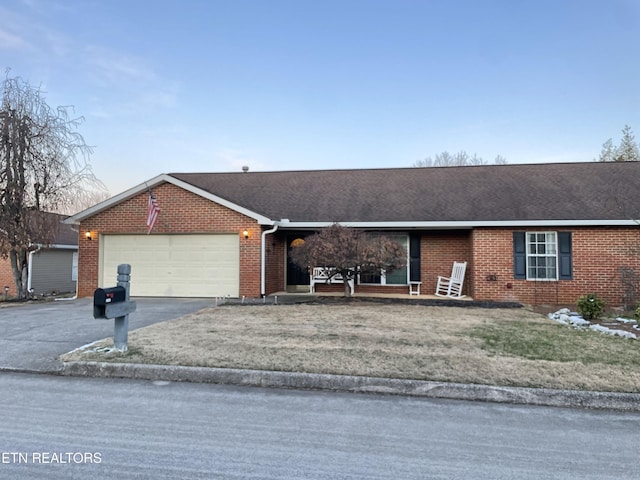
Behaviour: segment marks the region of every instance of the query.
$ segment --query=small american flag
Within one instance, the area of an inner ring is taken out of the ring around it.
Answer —
[[[149,190],[148,211],[147,220],[146,224],[148,228],[148,234],[150,234],[157,220],[158,216],[160,212],[160,208],[157,201],[152,192],[150,188]]]

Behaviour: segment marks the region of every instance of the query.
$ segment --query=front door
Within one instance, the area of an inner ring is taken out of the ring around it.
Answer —
[[[304,240],[304,235],[287,235],[287,270],[286,275],[287,291],[308,291],[310,282],[309,273],[308,268],[301,268],[292,262],[289,254],[293,244],[297,241]]]

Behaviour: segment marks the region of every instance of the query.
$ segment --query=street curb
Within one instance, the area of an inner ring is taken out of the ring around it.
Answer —
[[[79,376],[174,381],[260,387],[317,390],[360,393],[376,393],[422,397],[559,407],[601,409],[634,412],[640,412],[640,394],[608,392],[597,392],[474,385],[439,382],[339,375],[215,368],[96,362],[71,362],[63,364],[59,374],[67,376]]]
[[[31,374],[54,375],[61,375],[61,368],[63,367],[53,369],[45,370],[33,368],[24,368],[20,367],[16,368],[12,367],[6,367],[0,366],[0,372],[12,373],[21,374]]]

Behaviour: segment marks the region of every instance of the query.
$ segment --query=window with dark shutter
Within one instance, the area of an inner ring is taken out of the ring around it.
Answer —
[[[410,259],[410,263],[409,267],[410,281],[421,281],[421,275],[420,268],[421,270],[420,259],[420,234],[412,234],[410,237],[409,255]]]
[[[513,232],[514,278],[518,279],[539,280],[572,280],[572,239],[571,232]]]
[[[572,280],[572,243],[571,232],[558,232],[558,243],[559,257],[558,261],[559,269],[559,280]]]
[[[519,279],[526,279],[526,242],[525,240],[526,236],[525,232],[513,232],[513,241],[514,263],[514,278]]]

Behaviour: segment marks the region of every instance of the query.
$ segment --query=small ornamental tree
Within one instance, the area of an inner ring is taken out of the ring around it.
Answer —
[[[399,243],[383,236],[374,235],[352,228],[334,224],[313,235],[307,237],[302,245],[294,246],[291,251],[291,260],[301,268],[328,267],[329,278],[340,274],[344,281],[344,288],[345,296],[349,297],[351,293],[348,282],[358,274],[379,274],[383,272],[389,273],[406,265],[407,257],[406,249]]]

